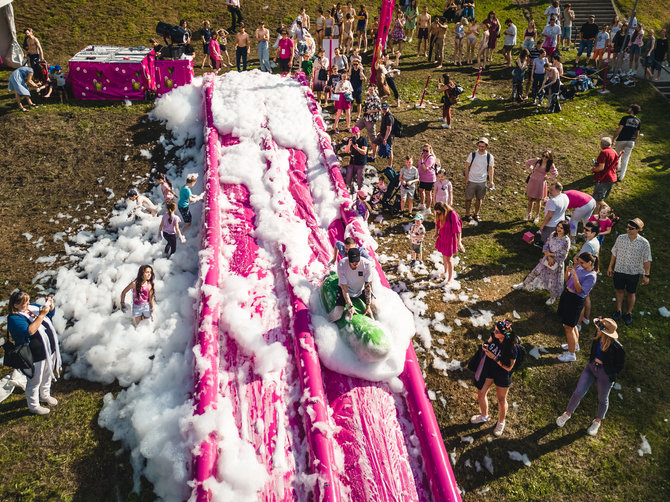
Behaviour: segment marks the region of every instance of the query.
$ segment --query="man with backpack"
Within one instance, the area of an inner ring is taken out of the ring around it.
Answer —
[[[393,152],[392,145],[394,136],[399,136],[401,125],[390,112],[388,103],[384,102],[381,106],[383,114],[381,120],[380,131],[372,143],[378,147],[378,153],[380,157],[389,159],[388,166],[392,168],[393,162]],[[372,156],[375,157],[374,151]]]
[[[477,143],[477,150],[470,153],[466,159],[465,176],[466,183],[465,190],[465,212],[464,221],[475,224],[481,222],[480,211],[482,202],[486,194],[487,186],[487,177],[490,183],[491,189],[495,189],[494,178],[494,157],[487,150],[489,143],[488,137],[481,137]],[[475,198],[474,217],[470,213],[471,204]]]

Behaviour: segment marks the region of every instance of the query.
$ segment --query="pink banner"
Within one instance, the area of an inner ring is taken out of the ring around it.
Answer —
[[[376,84],[376,75],[375,66],[377,61],[383,52],[387,41],[392,21],[393,10],[395,5],[395,0],[383,0],[382,6],[380,12],[379,26],[376,39],[371,68],[371,73],[370,84]]]
[[[158,96],[162,95],[177,87],[190,84],[194,77],[194,67],[192,59],[181,59],[177,60],[155,60],[155,72],[156,92]]]

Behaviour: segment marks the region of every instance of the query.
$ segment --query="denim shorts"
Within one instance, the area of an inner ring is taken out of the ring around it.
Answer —
[[[152,314],[151,307],[149,303],[145,303],[140,305],[133,303],[132,308],[132,317],[139,317],[150,318]]]
[[[629,49],[629,53],[632,55],[637,55],[641,54],[641,46],[633,44],[634,45],[631,45]]]
[[[562,25],[561,30],[561,39],[571,39],[572,27],[572,26],[567,27]]]
[[[596,182],[593,194],[593,198],[598,202],[603,201],[609,194],[612,188],[613,184],[612,182]]]
[[[191,223],[192,219],[192,214],[191,216],[190,210],[188,206],[184,207],[179,206],[178,208],[184,222],[187,223]]]

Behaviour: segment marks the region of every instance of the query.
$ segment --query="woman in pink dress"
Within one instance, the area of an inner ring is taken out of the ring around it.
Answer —
[[[458,250],[465,251],[462,242],[462,223],[461,219],[455,210],[450,206],[442,202],[437,202],[434,207],[435,211],[436,239],[435,247],[443,256],[444,272],[441,276],[446,278],[446,285],[450,284],[453,279],[453,265],[452,256],[458,252]]]
[[[534,158],[526,161],[526,166],[531,172],[527,180],[527,185],[526,194],[528,198],[528,202],[527,211],[523,221],[533,219],[533,214],[535,211],[535,223],[539,222],[541,206],[541,202],[547,195],[547,179],[557,177],[558,172],[554,164],[553,154],[551,150],[546,150],[540,158]]]

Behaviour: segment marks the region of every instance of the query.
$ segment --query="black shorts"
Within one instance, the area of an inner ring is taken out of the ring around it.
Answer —
[[[289,65],[290,59],[283,58],[279,58],[278,60],[278,64],[280,69],[280,71],[285,73],[290,71],[290,67]]]
[[[434,187],[434,182],[424,182],[420,181],[418,185],[418,188],[421,189],[428,191],[432,191]]]
[[[336,299],[335,305],[344,307],[346,304],[342,291],[342,288],[338,286],[337,294]],[[350,299],[352,302],[356,299],[360,299],[362,301],[367,304],[365,301],[365,294],[364,292],[360,294],[362,295],[356,296],[351,296],[350,294]]]
[[[191,223],[192,219],[192,214],[191,216],[190,210],[188,206],[184,207],[178,206],[179,211],[182,217],[182,220],[186,223]]]
[[[359,90],[354,90],[352,94],[354,101],[357,104],[362,104],[362,89],[357,89]]]
[[[486,379],[493,379],[495,386],[502,388],[508,388],[511,384],[511,373],[499,366],[496,362],[484,355],[483,357],[487,357],[481,372],[480,379],[475,381],[475,386],[481,390],[485,383]]]
[[[625,290],[629,293],[635,293],[639,280],[639,274],[626,274],[622,273],[614,272],[613,277],[614,286],[616,290]]]
[[[565,289],[560,298],[557,312],[564,326],[575,327],[577,324],[586,300],[577,294]]]
[[[428,35],[429,31],[428,28],[419,28],[418,31],[418,39],[428,39]]]
[[[204,55],[209,55],[209,44],[207,43],[203,43],[203,51]]]

